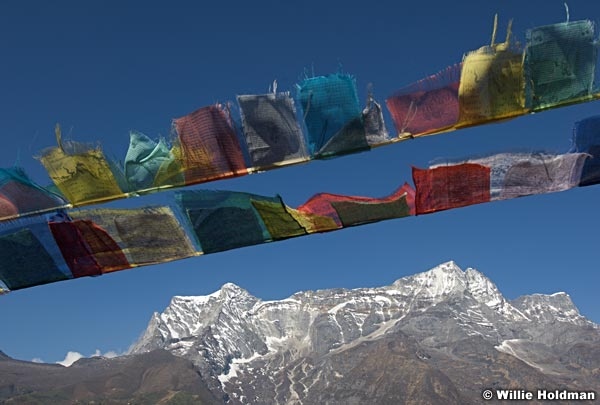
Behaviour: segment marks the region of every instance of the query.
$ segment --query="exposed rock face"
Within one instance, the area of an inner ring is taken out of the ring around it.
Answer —
[[[262,301],[231,283],[211,295],[199,297],[174,297],[164,313],[153,315],[145,332],[131,350],[134,355],[161,348],[193,362],[215,396],[229,403],[293,404],[412,403],[479,403],[483,388],[518,388],[527,389],[571,387],[575,389],[600,391],[600,327],[581,316],[567,294],[533,295],[507,301],[492,282],[476,270],[462,271],[454,262],[447,262],[429,271],[401,279],[386,287],[350,290],[341,289],[301,292],[281,301]]]

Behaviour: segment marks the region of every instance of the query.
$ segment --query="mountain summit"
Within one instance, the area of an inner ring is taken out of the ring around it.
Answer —
[[[163,313],[153,315],[145,332],[130,350],[130,355],[163,349],[194,363],[214,394],[228,403],[382,403],[435,402],[458,403],[479,401],[482,390],[490,386],[531,388],[572,386],[581,389],[600,389],[600,327],[582,316],[566,293],[528,295],[509,302],[491,281],[475,269],[462,270],[453,262],[446,262],[426,272],[399,279],[390,285],[377,288],[337,289],[300,292],[280,301],[262,301],[230,282],[211,295],[195,297],[175,296]]]

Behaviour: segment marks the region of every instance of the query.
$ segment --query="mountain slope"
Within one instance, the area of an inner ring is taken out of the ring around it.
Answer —
[[[301,292],[281,301],[262,301],[234,284],[227,284],[211,295],[200,297],[174,297],[163,313],[153,315],[145,332],[131,350],[132,354],[164,349],[192,361],[200,371],[212,392],[230,403],[385,403],[478,402],[483,387],[569,387],[598,390],[600,378],[600,328],[580,315],[567,294],[533,295],[507,301],[491,281],[474,269],[463,271],[453,262],[447,262],[429,271],[400,279],[389,286],[350,290],[341,289]]]

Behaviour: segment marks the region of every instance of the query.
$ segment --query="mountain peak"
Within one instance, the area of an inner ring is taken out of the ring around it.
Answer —
[[[226,301],[232,298],[240,297],[245,298],[252,297],[249,292],[233,283],[229,282],[223,285],[220,289],[208,295],[194,296],[175,296],[172,298],[171,305],[192,304],[198,306],[204,306],[212,302],[219,302]]]
[[[564,292],[559,292],[548,295],[546,294],[533,294],[520,297],[511,302],[514,306],[518,308],[533,320],[549,322],[556,321],[563,321],[580,324],[588,322],[580,313],[568,294]]]
[[[456,262],[452,260],[450,260],[439,265],[430,270],[431,271],[442,271],[452,273],[458,273],[462,274],[463,273],[462,269],[458,266]]]
[[[465,272],[465,276],[467,281],[467,288],[475,299],[491,308],[496,309],[500,307],[505,301],[502,295],[494,283],[487,278],[484,274],[472,268],[468,268]]]
[[[466,284],[465,274],[457,264],[453,261],[448,261],[437,266],[425,272],[402,278],[393,283],[392,288],[403,289],[409,286],[408,288],[416,288],[415,293],[422,297],[432,298],[445,296],[452,293],[459,293],[465,290]]]
[[[465,272],[453,261],[448,261],[437,266],[421,274],[430,276],[446,278],[456,278],[464,281],[465,276]]]
[[[229,282],[224,284],[223,285],[219,291],[223,294],[231,295],[240,294],[249,295],[249,293],[244,289],[233,283]]]

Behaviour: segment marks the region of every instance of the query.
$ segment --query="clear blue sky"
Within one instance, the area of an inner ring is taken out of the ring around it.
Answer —
[[[357,77],[361,99],[369,82],[381,102],[395,90],[461,60],[463,53],[489,43],[494,12],[500,13],[500,39],[510,17],[516,39],[525,42],[525,29],[566,20],[563,1],[534,0],[446,1],[308,1],[297,2],[275,1],[63,1],[55,2],[7,0],[0,3],[0,135],[3,142],[0,155],[3,168],[12,165],[17,158],[37,182],[48,183],[43,167],[31,157],[45,147],[54,145],[53,128],[57,121],[75,141],[101,141],[107,153],[124,158],[130,128],[154,137],[168,134],[172,119],[214,102],[235,101],[235,94],[264,93],[275,78],[281,90],[291,89],[307,69],[323,75],[342,69]],[[97,278],[84,278],[15,292],[0,298],[0,349],[18,359],[62,360],[67,352],[125,351],[143,330],[153,311],[163,311],[173,295],[203,295],[214,291],[227,282],[234,282],[262,299],[281,299],[298,290],[382,285],[453,259],[462,267],[475,267],[492,279],[509,300],[523,294],[567,291],[585,316],[600,323],[600,272],[598,244],[600,186],[463,208],[429,215],[395,220],[116,273]],[[365,153],[203,185],[207,188],[232,189],[268,195],[281,194],[289,205],[298,205],[318,191],[382,197],[410,178],[410,165],[425,167],[433,158],[452,158],[523,149],[565,152],[569,147],[573,122],[600,113],[599,102],[558,109],[494,125],[483,126],[405,142]],[[600,2],[570,1],[570,18],[600,20]],[[167,201],[164,193],[113,205],[132,206]],[[388,114],[387,127],[394,129]]]

